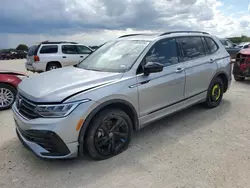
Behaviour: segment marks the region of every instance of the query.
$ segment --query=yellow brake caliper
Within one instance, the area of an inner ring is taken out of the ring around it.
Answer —
[[[218,84],[217,84],[213,86],[212,92],[212,96],[215,97],[216,102],[220,97],[221,93],[221,90]],[[218,90],[218,91],[216,94],[215,92],[217,88]]]

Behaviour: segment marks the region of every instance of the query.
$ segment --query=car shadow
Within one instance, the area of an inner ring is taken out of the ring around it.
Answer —
[[[66,160],[44,160],[37,157],[22,145],[17,138],[15,138],[1,146],[0,151],[0,171],[3,167],[6,171],[4,176],[15,176],[17,173],[17,169],[23,168],[21,177],[26,178],[26,181],[33,181],[27,177],[46,179],[50,180],[53,174],[53,178],[59,178],[58,181],[63,181],[63,177],[65,178],[70,176],[67,183],[71,183],[71,186],[77,185],[77,181],[80,179],[85,182],[91,184],[91,178],[100,178],[105,175],[115,173],[116,170],[120,170],[126,168],[133,168],[135,165],[140,166],[140,161],[146,159],[149,153],[152,153],[164,150],[167,144],[175,144],[181,141],[183,137],[190,135],[194,132],[206,126],[208,127],[215,122],[218,118],[222,118],[230,111],[231,107],[230,101],[224,99],[219,107],[212,109],[206,109],[200,105],[196,105],[174,114],[150,124],[146,127],[139,131],[134,133],[132,141],[129,148],[118,156],[102,161],[94,161],[87,156],[79,158]],[[37,174],[38,172],[39,176],[33,174]]]

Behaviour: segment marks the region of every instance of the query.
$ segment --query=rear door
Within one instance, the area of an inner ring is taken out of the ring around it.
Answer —
[[[182,51],[181,55],[181,59],[184,64],[186,75],[185,98],[189,98],[194,97],[200,94],[207,92],[207,90],[211,81],[217,70],[217,65],[214,60],[214,54],[218,49],[218,47],[211,38],[208,38],[208,42],[214,44],[213,49],[209,50],[206,40],[201,37],[197,36],[198,37],[182,37],[178,39],[179,43],[181,46]]]
[[[28,65],[32,65],[34,62],[34,56],[37,55],[38,47],[39,49],[40,45],[34,45],[30,47],[29,47],[26,58],[27,59],[27,63]]]
[[[92,50],[87,47],[83,45],[77,45],[77,49],[79,60],[80,61],[84,60],[84,59],[92,53]]]
[[[78,53],[78,50],[76,45],[72,45],[66,44],[68,45],[62,45],[62,56],[61,58],[62,66],[66,66],[75,65],[79,63],[80,57]]]

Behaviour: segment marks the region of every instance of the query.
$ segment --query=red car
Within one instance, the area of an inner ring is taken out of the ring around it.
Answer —
[[[16,89],[18,85],[22,80],[22,79],[26,77],[27,75],[24,74],[19,72],[9,71],[1,71],[0,69],[0,110],[2,110],[7,109],[11,107],[15,100],[16,94]]]
[[[250,48],[248,48],[240,51],[236,56],[236,62],[234,64],[233,71],[234,79],[237,81],[244,81],[246,77],[250,77]]]

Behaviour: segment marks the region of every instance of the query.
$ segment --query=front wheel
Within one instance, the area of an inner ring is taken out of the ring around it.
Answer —
[[[206,100],[205,105],[206,107],[210,108],[214,108],[220,105],[221,101],[223,97],[224,89],[223,90],[224,86],[223,81],[219,78],[217,78],[213,80],[210,85],[208,91]]]
[[[15,100],[16,93],[16,89],[13,87],[9,85],[4,83],[0,83],[0,110],[4,110],[9,108],[11,107]]]
[[[91,157],[96,160],[103,160],[117,155],[125,150],[128,146],[130,142],[132,134],[132,122],[129,116],[123,111],[119,109],[106,109],[98,113],[94,118],[90,125],[90,127],[87,133],[87,139],[86,137],[85,147],[88,151]]]

